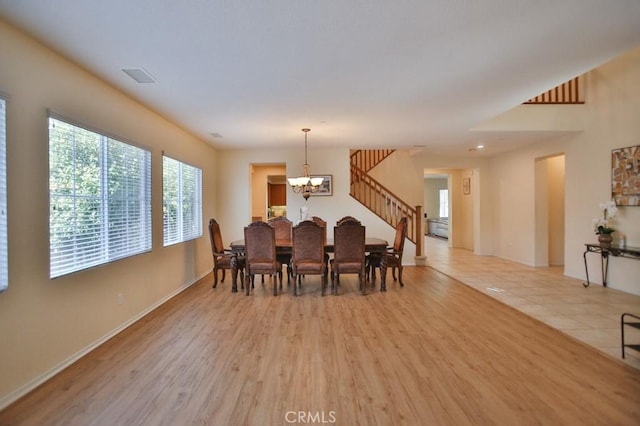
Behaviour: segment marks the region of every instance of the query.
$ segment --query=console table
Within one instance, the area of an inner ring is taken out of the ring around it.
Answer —
[[[602,282],[604,287],[606,287],[606,282],[608,271],[609,256],[632,258],[633,259],[640,260],[640,247],[621,247],[614,244],[608,245],[604,245],[597,243],[589,244],[585,244],[586,248],[585,252],[583,254],[586,276],[586,283],[583,283],[584,287],[588,287],[590,285],[586,254],[588,253],[599,253],[601,257]]]

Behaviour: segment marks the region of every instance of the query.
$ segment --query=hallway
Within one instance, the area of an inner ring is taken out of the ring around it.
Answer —
[[[597,284],[584,288],[580,280],[564,276],[562,267],[535,268],[491,256],[478,256],[467,250],[461,249],[450,249],[446,240],[425,237],[424,251],[427,258],[427,265],[460,281],[467,285],[559,330],[570,336],[630,365],[640,369],[640,352],[627,349],[625,361],[621,357],[620,315],[627,312],[640,316],[640,296],[635,295],[604,287]],[[640,342],[640,331],[627,327],[624,334],[627,342]]]

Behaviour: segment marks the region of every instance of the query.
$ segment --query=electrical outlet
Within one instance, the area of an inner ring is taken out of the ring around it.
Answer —
[[[119,305],[123,304],[124,300],[124,295],[122,293],[118,293],[117,296],[117,304]]]

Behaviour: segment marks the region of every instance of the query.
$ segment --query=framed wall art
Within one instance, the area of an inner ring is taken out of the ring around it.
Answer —
[[[470,194],[471,187],[470,186],[470,178],[463,178],[463,194],[467,195]]]
[[[323,181],[317,192],[312,192],[311,195],[314,196],[331,196],[333,187],[332,182],[332,175],[311,175],[312,178],[318,177],[322,177]]]
[[[612,197],[617,206],[640,206],[640,145],[630,147],[620,148],[612,150],[611,159],[611,181]]]

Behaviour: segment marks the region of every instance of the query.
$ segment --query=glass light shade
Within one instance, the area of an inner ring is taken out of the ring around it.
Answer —
[[[323,177],[315,177],[310,179],[311,183],[311,185],[316,186],[320,186],[322,183],[324,179]]]
[[[289,181],[289,185],[294,186],[304,186],[309,183],[309,177],[307,176],[299,176],[301,177],[293,178],[288,178],[287,180]]]

